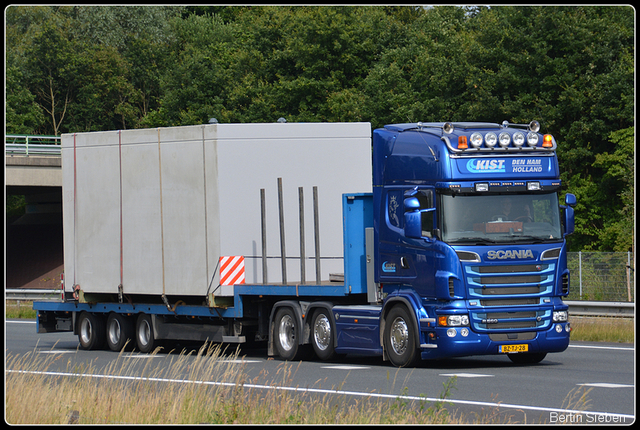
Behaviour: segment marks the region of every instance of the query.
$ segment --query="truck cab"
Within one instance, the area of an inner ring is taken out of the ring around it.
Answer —
[[[483,123],[426,123],[389,125],[373,132],[373,183],[375,279],[385,303],[403,299],[416,314],[414,335],[421,352],[401,358],[408,360],[471,355],[506,353],[515,362],[538,362],[549,352],[561,352],[568,347],[570,330],[566,306],[561,299],[569,294],[569,276],[565,236],[573,231],[575,197],[568,193],[565,205],[559,206],[560,182],[555,138],[539,133],[539,124],[534,121],[526,125]],[[395,337],[403,335],[400,327]]]

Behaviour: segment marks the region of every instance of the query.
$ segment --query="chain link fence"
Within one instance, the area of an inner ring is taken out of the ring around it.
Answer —
[[[570,293],[566,300],[613,301],[618,302],[635,302],[635,256],[630,252],[569,252],[567,263],[571,273],[570,284]]]

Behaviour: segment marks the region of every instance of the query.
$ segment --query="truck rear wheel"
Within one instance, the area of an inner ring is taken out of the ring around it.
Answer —
[[[336,354],[334,345],[335,337],[335,332],[333,323],[331,317],[325,309],[319,309],[315,311],[312,319],[311,340],[313,348],[317,356],[322,360],[328,360],[334,358]]]
[[[390,311],[386,319],[383,338],[384,347],[388,357],[392,364],[397,367],[405,367],[413,365],[417,360],[419,356],[415,340],[415,330],[413,322],[404,306],[395,306]]]
[[[78,320],[78,336],[81,347],[86,350],[102,349],[104,347],[105,339],[105,330],[104,319],[99,315],[84,311],[80,313]]]
[[[138,316],[136,323],[135,335],[137,347],[141,351],[139,352],[148,353],[153,351],[156,344],[156,340],[154,335],[151,316],[143,313]]]
[[[291,308],[283,307],[278,310],[274,322],[275,331],[274,336],[275,345],[279,356],[284,360],[291,361],[298,359],[300,350],[298,342],[300,334],[300,328],[295,313]]]
[[[131,319],[121,314],[111,313],[107,319],[106,336],[107,344],[111,350],[117,352],[121,351],[126,344],[134,338],[133,334],[134,328]]]

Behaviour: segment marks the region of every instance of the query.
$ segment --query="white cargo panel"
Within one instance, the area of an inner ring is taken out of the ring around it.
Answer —
[[[369,123],[296,123],[292,124],[225,124],[70,134],[62,136],[65,287],[69,292],[76,284],[86,293],[118,293],[119,284],[125,294],[135,294],[204,296],[218,285],[219,272],[216,268],[219,257],[227,255],[245,256],[246,283],[263,283],[260,190],[265,189],[266,203],[268,283],[281,283],[280,237],[277,180],[282,177],[288,283],[315,282],[315,257],[313,205],[313,187],[318,186],[321,278],[327,281],[330,273],[343,272],[342,193],[371,192],[371,128]],[[298,186],[304,189],[306,280],[300,279],[299,199]],[[233,288],[217,289],[216,294],[233,294]]]

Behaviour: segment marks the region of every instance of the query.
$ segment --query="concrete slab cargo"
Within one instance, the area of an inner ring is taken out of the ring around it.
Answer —
[[[225,255],[245,256],[246,283],[262,283],[260,188],[265,189],[266,203],[268,283],[282,283],[277,179],[282,177],[287,259],[287,282],[292,283],[315,282],[313,197],[313,186],[318,186],[321,278],[328,281],[330,273],[343,272],[342,193],[371,192],[371,127],[369,123],[278,123],[272,124],[223,124],[68,134],[62,135],[65,289],[70,292],[75,284],[85,293],[117,293],[120,285],[125,294],[205,296],[210,284],[214,289],[219,282],[218,258]],[[299,210],[298,186],[304,189],[306,280],[300,279]],[[216,291],[216,295],[233,295],[231,287]]]

